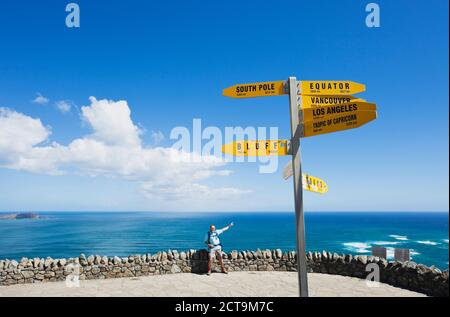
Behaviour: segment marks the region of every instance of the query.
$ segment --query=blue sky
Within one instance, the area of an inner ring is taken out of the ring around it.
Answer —
[[[257,164],[239,163],[206,167],[212,176],[192,182],[186,169],[164,165],[166,152],[157,154],[154,163],[151,158],[155,146],[151,132],[160,132],[166,137],[158,146],[169,149],[173,142],[169,138],[170,131],[177,126],[192,127],[193,118],[201,118],[203,126],[233,126],[278,127],[281,139],[290,135],[288,96],[237,100],[222,97],[222,89],[237,83],[286,79],[290,76],[308,80],[352,80],[366,84],[367,91],[359,96],[378,104],[378,120],[357,129],[305,139],[302,143],[303,170],[327,180],[330,190],[326,196],[305,193],[305,210],[345,210],[366,211],[389,210],[415,211],[448,210],[449,171],[448,124],[448,1],[377,1],[381,10],[381,28],[367,28],[365,22],[367,1],[288,1],[282,3],[253,1],[173,1],[169,3],[142,1],[80,1],[81,28],[70,29],[65,26],[65,6],[69,1],[24,2],[10,1],[2,3],[0,13],[0,107],[9,123],[18,124],[12,138],[0,144],[0,210],[212,210],[293,211],[292,181],[284,181],[281,176],[282,168],[289,158],[281,158],[278,173],[260,175]],[[102,99],[127,102],[133,125],[124,127],[125,131],[138,127],[141,132],[139,136],[149,168],[132,174],[118,174],[113,169],[128,161],[112,160],[117,165],[100,167],[83,157],[73,162],[73,153],[67,149],[74,140],[100,140],[104,146],[115,127],[98,119]],[[50,154],[41,155],[36,149],[19,148],[21,131],[30,128],[27,138],[42,132],[41,143],[30,145],[34,147],[53,147]],[[175,200],[170,183],[177,182],[176,192],[182,191],[189,197]],[[25,168],[17,162],[31,154],[34,166]],[[55,104],[61,101],[71,104],[70,111],[61,112]],[[48,99],[47,103],[32,102],[38,93]],[[171,169],[166,183],[161,183],[164,168]],[[92,118],[81,110],[83,106],[90,107]],[[233,173],[216,175],[221,168]],[[42,126],[36,127],[32,120],[39,119]],[[204,172],[204,167],[197,166],[195,172]]]

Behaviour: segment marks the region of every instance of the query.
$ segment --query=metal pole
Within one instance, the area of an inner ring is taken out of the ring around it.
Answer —
[[[294,191],[295,201],[297,245],[297,264],[298,268],[299,290],[300,297],[308,297],[307,266],[306,259],[305,236],[305,232],[303,208],[303,192],[301,167],[300,150],[300,138],[294,138],[299,127],[298,94],[297,81],[295,77],[289,77],[288,83],[290,107],[291,129],[291,146],[293,173]]]

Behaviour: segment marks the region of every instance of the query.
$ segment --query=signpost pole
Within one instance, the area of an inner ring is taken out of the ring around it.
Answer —
[[[303,208],[303,194],[302,177],[300,151],[300,138],[294,138],[296,132],[299,127],[299,112],[297,100],[299,96],[297,94],[297,81],[295,77],[289,77],[288,83],[290,107],[291,131],[291,144],[294,188],[295,204],[296,220],[297,264],[298,268],[299,290],[300,297],[308,297],[307,266],[306,259],[305,236],[305,232]]]

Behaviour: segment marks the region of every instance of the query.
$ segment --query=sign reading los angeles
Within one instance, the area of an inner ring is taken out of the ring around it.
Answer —
[[[352,114],[357,113],[363,111],[376,111],[376,104],[359,101],[354,102],[341,104],[329,105],[319,107],[311,108],[307,108],[300,111],[300,117],[301,121],[305,122],[310,121],[318,121],[333,115],[340,114]]]
[[[300,81],[298,85],[299,85],[298,94],[305,95],[349,95],[359,93],[365,91],[365,86],[366,85],[350,81]]]
[[[274,155],[281,156],[288,155],[288,146],[289,140],[248,140],[250,141],[244,140],[242,141],[235,141],[226,145],[222,146],[222,153],[230,155],[239,156],[267,156]]]
[[[299,98],[299,107],[302,109],[313,108],[322,106],[343,104],[358,101],[366,101],[363,99],[359,98],[349,95],[300,95]]]
[[[229,87],[223,90],[223,95],[228,97],[237,98],[249,98],[254,97],[275,96],[282,95],[286,94],[285,87],[287,81],[274,81],[270,82],[264,82],[245,84],[240,84]]]

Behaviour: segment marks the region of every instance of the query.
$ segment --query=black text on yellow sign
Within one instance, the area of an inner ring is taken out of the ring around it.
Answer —
[[[242,141],[236,141],[222,146],[222,153],[230,155],[239,156],[268,156],[272,155],[283,156],[288,154],[289,140],[244,140]]]
[[[365,85],[351,81],[300,81],[298,86],[299,90],[299,94],[306,95],[349,95],[359,93],[365,91]]]
[[[321,194],[325,194],[328,190],[328,186],[325,181],[319,178],[306,174],[302,174],[302,179],[303,189],[308,191],[317,193]]]
[[[227,88],[223,90],[223,95],[228,97],[237,98],[249,98],[253,97],[274,96],[286,94],[285,87],[286,81],[274,81],[270,82],[264,82],[245,84],[240,84],[233,86]]]
[[[365,102],[365,100],[360,98],[355,97],[350,95],[300,95],[298,99],[299,108],[304,109],[313,108],[322,106],[333,105],[343,104],[357,101],[361,101]]]
[[[358,111],[353,113],[344,113],[328,116],[325,117],[319,120],[307,121],[303,121],[302,126],[303,130],[302,137],[308,137],[351,129],[359,127],[377,118],[377,111]]]
[[[359,111],[376,111],[376,106],[374,103],[370,103],[359,101],[349,103],[323,106],[312,108],[307,108],[300,111],[301,116],[300,120],[305,121],[316,121],[321,120],[329,116],[339,114],[348,114],[355,113]]]

